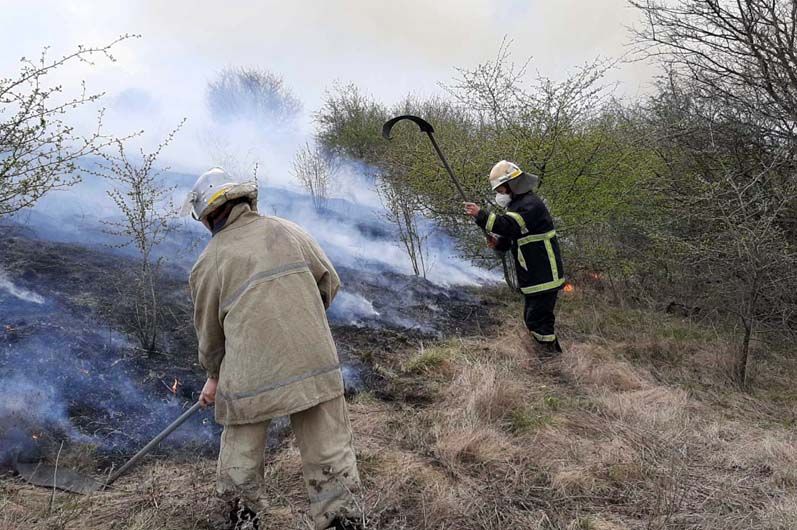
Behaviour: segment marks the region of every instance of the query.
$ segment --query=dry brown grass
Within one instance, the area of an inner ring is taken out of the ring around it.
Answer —
[[[630,363],[617,360],[615,356],[605,347],[592,347],[588,344],[575,344],[562,355],[562,367],[579,385],[595,387],[608,391],[622,392],[641,389],[649,386],[650,382],[643,371],[633,367]]]
[[[3,497],[9,500],[7,505],[0,505],[0,529],[34,528],[63,529],[97,529],[120,528],[138,529],[163,528],[215,528],[219,522],[220,504],[212,495],[213,485],[213,469],[205,461],[197,464],[153,463],[120,480],[113,490],[85,496],[62,492],[56,492],[32,486],[15,479],[2,481]],[[186,524],[187,514],[191,523]]]
[[[391,358],[379,357],[379,371],[387,380],[386,400],[362,393],[349,404],[364,487],[359,501],[371,517],[371,529],[474,530],[478,529],[603,530],[635,529],[782,530],[797,528],[797,437],[793,424],[795,397],[788,390],[797,366],[773,356],[762,358],[754,378],[760,385],[744,392],[728,384],[721,366],[726,344],[715,332],[637,312],[595,308],[569,309],[564,299],[563,328],[579,339],[566,343],[567,352],[556,362],[543,364],[531,357],[513,306],[507,309],[509,317],[499,336],[419,345]],[[0,528],[70,528],[203,529],[220,528],[222,506],[212,497],[214,462],[203,460],[191,462],[153,461],[125,478],[118,490],[85,498],[59,492],[52,510],[48,507],[50,492],[9,480],[0,480]],[[290,440],[269,455],[267,474],[274,504],[266,517],[273,528],[307,528],[299,453]]]

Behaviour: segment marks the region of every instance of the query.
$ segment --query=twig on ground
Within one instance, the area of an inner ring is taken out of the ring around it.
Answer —
[[[54,505],[55,497],[56,493],[57,477],[58,469],[60,458],[64,443],[62,440],[57,454],[54,468],[53,479],[53,484],[52,491],[49,504],[49,512],[52,513]]]

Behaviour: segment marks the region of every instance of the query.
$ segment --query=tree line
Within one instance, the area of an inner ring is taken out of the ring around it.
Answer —
[[[322,212],[340,164],[356,161],[368,170],[416,274],[424,276],[429,267],[427,235],[417,221],[425,216],[456,238],[463,255],[486,266],[498,266],[495,255],[485,250],[481,234],[461,214],[461,202],[427,140],[409,127],[397,126],[392,142],[381,139],[381,124],[396,114],[417,114],[432,123],[454,169],[472,199],[494,207],[485,176],[495,161],[509,158],[540,177],[540,193],[554,215],[572,281],[600,281],[619,303],[650,305],[729,325],[739,339],[733,377],[742,385],[747,378],[752,343],[790,344],[797,330],[797,95],[797,0],[670,0],[632,0],[641,18],[634,35],[638,57],[659,62],[660,71],[651,94],[631,100],[616,99],[604,76],[614,65],[609,61],[588,62],[562,81],[528,75],[527,63],[514,61],[512,44],[505,39],[494,59],[472,68],[458,69],[454,78],[444,83],[445,96],[429,98],[410,96],[390,106],[348,84],[333,86],[315,115],[316,136],[295,155],[292,174]],[[0,218],[31,205],[48,191],[77,183],[83,170],[76,161],[91,154],[103,158],[97,169],[112,183],[108,193],[126,220],[105,227],[142,253],[139,339],[146,350],[156,349],[159,305],[153,287],[160,267],[151,250],[167,231],[173,211],[157,173],[156,160],[171,135],[151,154],[126,156],[125,140],[103,135],[101,111],[95,133],[77,134],[66,118],[71,110],[96,102],[103,94],[86,92],[58,101],[62,87],[45,83],[50,73],[68,63],[99,56],[112,60],[110,46],[80,49],[59,59],[24,60],[18,75],[0,79]],[[229,68],[208,84],[208,106],[218,123],[253,116],[276,127],[288,127],[302,107],[281,78],[261,69]],[[257,170],[258,160],[232,153],[222,137],[207,147],[215,162],[233,158],[239,173]]]
[[[644,22],[634,31],[640,57],[658,61],[661,68],[652,94],[631,101],[616,99],[603,80],[612,63],[595,60],[560,82],[543,77],[529,80],[525,65],[512,61],[510,43],[504,41],[495,59],[469,69],[460,69],[454,79],[443,85],[448,96],[424,99],[410,96],[395,106],[385,105],[352,85],[335,86],[316,115],[318,142],[330,156],[366,162],[400,228],[399,234],[414,265],[424,253],[423,238],[411,221],[422,215],[436,219],[441,227],[458,237],[462,252],[474,260],[495,264],[474,227],[460,213],[460,201],[425,138],[410,128],[397,130],[393,142],[384,142],[379,133],[383,121],[397,114],[416,114],[430,121],[454,168],[471,197],[493,207],[485,176],[492,164],[503,157],[540,176],[540,192],[555,216],[571,278],[602,278],[618,301],[669,307],[731,326],[739,339],[733,377],[742,385],[746,382],[752,341],[767,345],[792,343],[797,329],[797,214],[797,4],[792,0],[682,0],[666,2],[632,1]]]

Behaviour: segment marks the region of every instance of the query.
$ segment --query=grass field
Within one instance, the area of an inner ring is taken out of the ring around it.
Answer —
[[[750,389],[735,388],[728,375],[731,344],[720,330],[660,313],[611,306],[588,294],[567,293],[560,302],[560,328],[566,351],[558,360],[542,363],[532,354],[519,320],[520,304],[508,299],[498,306],[506,321],[496,335],[412,344],[397,354],[370,353],[369,362],[386,383],[379,392],[363,392],[349,402],[364,487],[358,498],[370,519],[369,529],[555,529],[604,530],[627,529],[797,529],[797,393],[794,388],[797,365],[786,353],[756,349]],[[148,462],[120,481],[115,490],[86,497],[29,486],[10,476],[0,480],[0,529],[193,529],[223,528],[222,504],[213,497],[214,461],[187,454]],[[263,516],[266,528],[308,528],[298,451],[291,437],[268,455],[267,480],[273,492],[273,508]]]

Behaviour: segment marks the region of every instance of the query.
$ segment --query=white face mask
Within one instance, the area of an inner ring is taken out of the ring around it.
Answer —
[[[496,193],[495,201],[499,206],[504,208],[507,207],[512,200],[512,196],[508,194]]]

